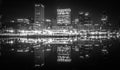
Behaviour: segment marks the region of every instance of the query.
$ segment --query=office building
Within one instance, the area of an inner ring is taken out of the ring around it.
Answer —
[[[38,25],[39,26],[44,26],[44,5],[40,4],[35,4],[35,12],[34,23]]]
[[[69,8],[65,9],[57,9],[57,24],[60,25],[66,25],[64,26],[71,24],[71,9]]]

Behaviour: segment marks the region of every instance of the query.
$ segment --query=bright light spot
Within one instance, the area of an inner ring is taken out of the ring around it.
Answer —
[[[88,16],[89,14],[89,12],[87,12],[86,11],[85,16]]]

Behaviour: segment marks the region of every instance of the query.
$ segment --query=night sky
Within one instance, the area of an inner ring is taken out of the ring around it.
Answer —
[[[60,8],[71,8],[72,10],[72,16],[74,19],[77,15],[79,10],[80,11],[89,11],[94,18],[96,18],[96,16],[100,16],[103,11],[106,11],[107,15],[110,16],[111,19],[114,19],[114,21],[118,20],[117,21],[120,19],[119,2],[114,0],[113,1],[109,0],[111,1],[105,0],[107,1],[103,0],[2,0],[4,1],[0,1],[1,6],[2,10],[1,10],[3,15],[13,17],[25,17],[29,16],[33,17],[34,15],[34,4],[37,2],[41,3],[45,5],[45,17],[48,18],[56,18],[57,10],[55,9]]]

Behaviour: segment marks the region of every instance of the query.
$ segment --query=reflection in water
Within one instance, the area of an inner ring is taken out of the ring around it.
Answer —
[[[58,46],[57,49],[57,61],[60,62],[71,62],[71,46],[66,45],[64,46]]]
[[[47,60],[51,61],[48,57],[49,54],[50,56],[50,53],[57,53],[52,55],[57,58],[55,59],[57,60],[53,60],[59,63],[68,62],[70,63],[71,62],[74,60],[74,56],[77,55],[78,58],[81,59],[87,59],[91,57],[94,53],[102,53],[100,54],[105,55],[109,53],[108,48],[108,46],[110,46],[113,44],[111,43],[112,39],[118,38],[115,36],[106,36],[102,35],[104,36],[92,36],[76,37],[68,37],[46,38],[22,38],[18,37],[2,38],[0,40],[0,45],[1,43],[0,50],[0,56],[2,56],[2,54],[3,50],[2,52],[3,49],[5,53],[4,47],[9,47],[9,49],[5,51],[20,53],[25,53],[29,52],[30,53],[34,53],[35,64],[35,68],[37,65],[37,67],[39,66],[41,67],[45,65]]]
[[[43,66],[44,64],[44,54],[45,56],[44,51],[44,46],[37,45],[36,49],[35,47],[34,50],[35,62],[35,66]]]

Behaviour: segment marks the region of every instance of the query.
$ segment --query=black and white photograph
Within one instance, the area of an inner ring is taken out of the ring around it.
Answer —
[[[110,69],[115,70],[120,69],[120,6],[120,2],[116,0],[0,0],[0,70],[106,70],[104,69],[109,70]]]

